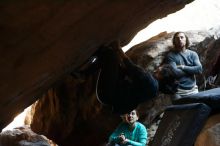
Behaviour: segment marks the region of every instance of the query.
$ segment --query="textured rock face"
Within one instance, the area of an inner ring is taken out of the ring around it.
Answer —
[[[137,45],[130,49],[127,53],[136,63],[152,71],[160,64],[166,51],[168,51],[172,46],[172,39],[173,33],[168,33],[164,32],[142,43]],[[188,36],[191,43],[190,47],[197,52],[200,58],[200,60],[203,66],[203,75],[207,78],[210,74],[210,72],[218,59],[220,55],[220,41],[219,36],[220,38],[220,32],[219,34],[220,27],[216,27],[216,28],[211,29],[208,31],[192,31],[186,32],[187,36]],[[197,79],[199,85],[203,84],[204,80],[199,77],[198,81]]]
[[[77,76],[68,76],[61,83],[57,84],[54,88],[49,90],[38,102],[33,109],[35,111],[31,123],[32,129],[37,133],[46,135],[49,139],[53,139],[57,143],[63,146],[68,146],[68,144],[86,146],[90,144],[99,146],[106,142],[109,135],[121,119],[120,118],[111,114],[111,109],[101,105],[96,98],[95,93],[95,84],[98,71],[96,70],[90,74]],[[152,71],[157,67],[163,57],[161,54],[171,47],[171,41],[173,33],[167,34],[168,33],[163,33],[149,40],[138,45],[131,49],[127,53],[134,61],[143,67]],[[219,36],[212,32],[202,31],[195,31],[193,32],[186,32],[191,42],[192,49],[194,49],[198,52],[204,68],[204,75],[208,77],[208,71],[212,69],[212,66],[208,65],[210,62],[214,62],[220,53]],[[158,116],[162,111],[165,106],[171,104],[170,99],[161,93],[160,96],[151,101],[142,104],[139,108],[141,112],[141,116],[140,120],[147,125],[151,124],[157,115]],[[202,82],[198,84],[202,87]],[[216,30],[217,33],[219,30]]]
[[[218,114],[211,116],[206,123],[200,134],[197,138],[196,143],[195,141],[195,146],[220,146],[220,115]]]
[[[57,85],[57,87],[48,91],[35,105],[31,110],[35,110],[32,122],[31,123],[31,128],[38,133],[46,135],[49,139],[53,139],[58,145],[68,146],[69,145],[79,145],[86,146],[92,144],[97,146],[107,141],[112,127],[116,127],[120,119],[118,116],[113,116],[110,109],[101,106],[101,105],[96,98],[95,93],[95,81],[96,77],[92,77],[92,76],[79,80],[69,76],[65,80],[62,84]]]
[[[114,40],[121,40],[123,46],[128,43],[133,36],[140,30],[155,20],[163,17],[182,8],[193,0],[166,0],[132,0],[120,1],[98,0],[92,1],[88,0],[80,1],[57,1],[52,0],[40,1],[36,0],[28,1],[25,0],[17,1],[12,0],[8,1],[1,1],[0,16],[1,16],[0,23],[1,37],[0,50],[1,54],[0,63],[1,68],[0,77],[0,128],[2,129],[6,124],[10,122],[14,116],[39,98],[38,97],[66,75],[75,69],[93,54],[99,46],[108,43]]]
[[[51,146],[49,140],[48,140],[43,136],[37,134],[30,130],[30,127],[25,126],[23,127],[19,127],[10,131],[5,131],[0,134],[0,145],[3,146]]]
[[[107,141],[107,137],[117,124],[120,119],[111,114],[111,109],[101,106],[98,102],[95,96],[95,81],[97,77],[97,71],[93,74],[83,77],[73,77],[68,75],[75,70],[93,54],[101,45],[110,43],[114,40],[120,40],[123,47],[138,31],[156,19],[163,17],[182,8],[186,4],[193,0],[179,0],[175,1],[171,0],[164,1],[160,0],[142,0],[112,1],[105,0],[85,1],[57,1],[47,0],[43,2],[35,0],[29,1],[22,0],[18,1],[1,1],[0,26],[1,33],[0,46],[1,55],[0,62],[1,69],[0,76],[0,127],[1,129],[9,123],[15,115],[34,102],[41,96],[40,100],[35,105],[34,114],[31,124],[33,130],[40,134],[44,134],[63,146],[74,145],[100,145]],[[134,61],[140,65],[153,71],[160,62],[162,58],[160,54],[169,48],[172,34],[163,33],[131,49],[128,53]],[[219,39],[213,37],[212,34],[218,34],[219,30],[213,30],[211,34],[206,32],[200,32],[188,33],[193,46],[200,54],[201,60],[205,69],[204,74],[208,74],[217,58],[219,52]],[[146,105],[142,106],[144,115],[142,118],[146,124],[150,123],[161,110],[160,105],[169,104],[169,99],[163,101],[159,98],[154,102],[150,102]],[[147,110],[150,108],[156,110]]]

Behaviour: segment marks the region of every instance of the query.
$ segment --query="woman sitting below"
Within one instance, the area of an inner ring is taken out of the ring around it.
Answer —
[[[145,146],[147,141],[147,131],[144,125],[137,121],[139,117],[139,116],[136,109],[125,115],[125,117],[126,121],[122,122],[117,128],[111,135],[109,139],[109,143],[108,146]]]

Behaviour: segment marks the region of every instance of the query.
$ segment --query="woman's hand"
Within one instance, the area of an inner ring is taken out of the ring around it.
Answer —
[[[125,144],[128,142],[128,139],[126,139],[120,143]]]
[[[124,134],[123,133],[120,135],[119,136],[120,141],[124,141],[126,139]]]
[[[122,133],[119,137],[120,140],[122,144],[126,144],[128,140],[129,139],[126,139],[125,135]]]

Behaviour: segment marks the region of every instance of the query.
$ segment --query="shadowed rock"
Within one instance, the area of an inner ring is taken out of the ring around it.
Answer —
[[[0,28],[1,32],[0,47],[1,56],[0,61],[1,70],[0,75],[0,128],[5,127],[13,118],[17,114],[34,102],[45,92],[64,77],[75,69],[88,59],[97,49],[100,45],[107,44],[115,40],[120,40],[123,46],[128,43],[135,34],[155,20],[166,16],[182,8],[188,3],[192,2],[192,0],[163,1],[147,0],[134,0],[120,1],[98,0],[92,1],[88,0],[80,1],[76,0],[74,1],[50,0],[42,1],[34,0],[30,1],[22,0],[18,1],[12,0],[8,1],[4,0],[0,4],[1,5],[0,12]]]

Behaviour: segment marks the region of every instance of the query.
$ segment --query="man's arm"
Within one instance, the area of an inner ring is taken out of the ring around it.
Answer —
[[[173,72],[176,78],[179,78],[184,76],[187,74],[181,69],[180,69],[179,65],[178,67],[175,60],[172,56],[168,55],[166,59],[167,63],[171,65],[172,69]]]
[[[188,66],[184,65],[179,67],[181,69],[185,72],[189,74],[198,74],[202,73],[202,66],[198,56],[197,53],[193,52],[192,56],[194,64],[192,65],[194,66]]]

